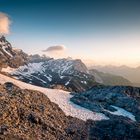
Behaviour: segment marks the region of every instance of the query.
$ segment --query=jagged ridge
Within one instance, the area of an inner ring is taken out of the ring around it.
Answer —
[[[24,65],[27,61],[27,54],[26,54],[21,50],[17,50],[12,48],[11,44],[8,42],[4,36],[1,36],[0,39],[0,67],[5,67],[9,66],[13,68],[17,68],[22,65]]]

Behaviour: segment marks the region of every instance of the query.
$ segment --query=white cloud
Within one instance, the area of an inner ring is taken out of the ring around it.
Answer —
[[[54,45],[56,46],[51,46],[47,48],[47,49],[42,51],[42,53],[46,53],[44,54],[50,57],[57,58],[62,58],[67,57],[67,53],[66,48],[64,45]]]
[[[65,46],[61,45],[55,45],[57,46],[51,46],[49,47],[45,50],[42,51],[46,52],[57,52],[64,51],[65,50]]]
[[[9,34],[9,27],[11,22],[7,14],[0,12],[0,34]]]

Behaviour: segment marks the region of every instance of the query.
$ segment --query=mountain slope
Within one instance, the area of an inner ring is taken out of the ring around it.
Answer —
[[[94,76],[97,75],[96,77],[98,78],[98,82],[103,84],[106,85],[114,85],[112,86],[116,85],[120,85],[125,86],[132,85],[132,83],[128,80],[124,78],[121,76],[119,76],[107,73],[101,72],[97,70],[93,69],[89,70],[90,74],[93,74]]]
[[[102,72],[104,72],[116,75],[122,76],[127,79],[135,85],[133,86],[140,86],[140,77],[137,75],[140,75],[140,67],[133,68],[125,66],[118,66],[120,67],[114,66],[94,66],[94,68]]]
[[[43,93],[53,102],[59,105],[59,107],[63,110],[66,115],[70,115],[70,116],[78,118],[84,120],[90,119],[95,120],[108,119],[104,114],[100,113],[92,112],[84,108],[82,108],[76,105],[71,102],[70,103],[70,98],[73,96],[69,94],[70,93],[62,90],[53,89],[49,89],[41,87],[36,86],[22,82],[17,80],[4,75],[0,74],[0,83],[3,84],[6,82],[11,82],[18,86],[22,89],[29,89],[39,91]]]
[[[65,90],[78,92],[80,91],[84,91],[91,88],[93,86],[98,84],[98,83],[106,85],[133,85],[128,80],[120,76],[113,75],[106,73],[100,72],[96,70],[92,69],[93,70],[88,70],[87,68],[81,60],[65,59],[58,59],[46,58],[45,61],[39,58],[34,61],[30,61],[33,63],[28,63],[27,65],[21,66],[17,69],[10,72],[11,75],[16,78],[25,82],[44,87],[53,88],[57,88]],[[3,69],[2,71],[7,71],[7,69]]]
[[[22,82],[11,78],[4,75],[0,75],[0,83],[5,83],[4,86],[0,85],[0,113],[1,111],[0,120],[0,138],[3,139],[13,140],[17,139],[18,140],[22,139],[27,140],[33,139],[44,140],[48,139],[49,140],[55,139],[76,140],[74,139],[81,140],[90,140],[97,139],[101,140],[106,138],[110,140],[115,138],[116,140],[123,139],[131,140],[132,139],[139,140],[140,134],[140,128],[138,123],[129,119],[119,116],[117,117],[116,115],[109,119],[105,118],[97,118],[96,114],[93,111],[92,116],[89,111],[85,114],[80,114],[79,110],[85,110],[78,106],[78,110],[74,111],[72,108],[69,108],[69,113],[71,110],[72,116],[73,111],[82,119],[87,121],[87,122],[65,115],[63,112],[67,113],[62,108],[61,104],[63,104],[63,100],[60,99],[58,95],[61,94],[61,99],[65,96],[66,92],[59,90],[49,89],[38,87],[28,84]],[[56,102],[59,105],[56,105],[50,101]],[[51,101],[44,95],[45,93],[51,100]],[[11,82],[12,82],[20,87],[15,86]],[[73,103],[72,107],[76,107]],[[94,120],[86,120],[90,118]],[[4,82],[9,81],[8,84]],[[68,104],[71,102],[67,100]],[[92,121],[95,120],[100,120],[101,121]],[[58,107],[61,106],[62,110]],[[63,107],[66,107],[64,103]],[[90,97],[89,95],[85,97]],[[103,116],[99,113],[101,117]],[[22,89],[18,88],[21,87]],[[28,90],[33,89],[35,90]],[[44,94],[41,93],[44,92]]]
[[[74,118],[65,115],[63,111],[57,105],[53,103],[43,94],[37,91],[34,91],[25,89],[23,90],[16,86],[11,83],[5,83],[4,85],[0,85],[0,114],[1,112],[0,119],[0,139],[13,140],[19,140],[23,139],[26,140],[36,140],[34,139],[43,140],[53,140],[60,139],[71,140],[78,139],[78,140],[82,139],[86,140],[88,136],[87,129],[84,121]]]
[[[82,62],[81,60],[59,59],[49,59],[44,62],[34,63],[30,63],[26,65],[20,67],[11,73],[11,75],[25,82],[40,86],[52,88],[60,87],[59,88],[71,91],[83,91],[90,88],[97,83],[95,80],[93,75],[90,75],[86,67]]]
[[[20,66],[25,64],[27,60],[27,54],[25,54],[22,50],[14,49],[13,49],[11,45],[6,39],[4,36],[0,36],[0,67],[5,67],[9,66],[15,68],[19,67]]]
[[[31,84],[49,88],[61,89],[69,91],[76,91],[74,92],[84,91],[91,88],[93,86],[99,84],[97,83],[108,85],[131,85],[131,83],[127,80],[122,77],[103,73],[100,72],[95,70],[88,70],[84,63],[80,60],[78,59],[74,60],[70,58],[64,59],[55,59],[43,56],[35,55],[30,55],[30,56],[26,54],[21,50],[15,49],[13,49],[11,45],[6,39],[3,35],[0,38],[0,70],[3,72],[9,72],[10,75],[18,79]]]
[[[76,93],[70,100],[77,104],[96,112],[101,112],[105,114],[111,118],[116,116],[113,115],[119,115],[130,118],[131,120],[136,121],[140,123],[140,88],[129,87],[125,86],[108,86],[98,85],[100,86],[95,86],[89,90],[81,93],[80,94]]]

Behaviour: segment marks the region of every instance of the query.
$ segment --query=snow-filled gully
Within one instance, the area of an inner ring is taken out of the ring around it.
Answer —
[[[2,74],[0,74],[0,83],[3,84],[6,82],[11,82],[18,86],[22,89],[26,89],[35,90],[39,91],[45,94],[50,100],[58,105],[64,112],[67,115],[81,119],[85,121],[89,119],[94,120],[108,120],[109,118],[102,113],[99,113],[93,112],[85,108],[79,106],[70,101],[70,98],[73,96],[69,94],[71,93],[62,90],[54,89],[50,89],[37,86],[36,86],[29,84],[23,82],[9,77]],[[112,114],[125,116],[127,117],[134,121],[135,121],[135,115],[134,117],[131,113],[124,110],[122,112],[122,109],[117,107],[113,107],[117,109],[117,111]],[[112,113],[111,111],[110,113]]]

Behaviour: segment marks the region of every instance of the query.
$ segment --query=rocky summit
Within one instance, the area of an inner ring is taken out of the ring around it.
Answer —
[[[16,68],[20,66],[25,64],[27,60],[27,54],[25,54],[22,50],[14,48],[12,48],[12,45],[8,42],[4,36],[0,36],[0,68],[9,66],[13,68]]]

